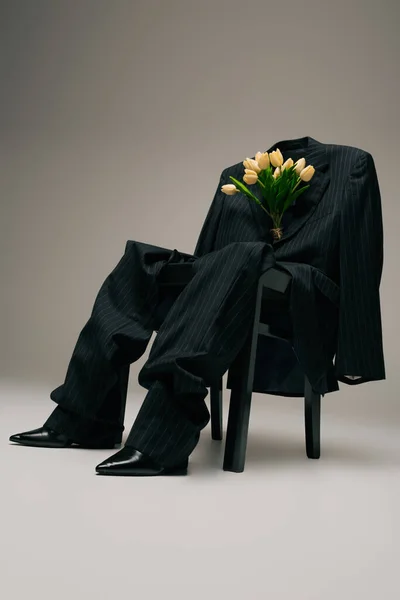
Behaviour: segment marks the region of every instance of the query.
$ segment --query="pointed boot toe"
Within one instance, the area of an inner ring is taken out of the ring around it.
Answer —
[[[93,449],[108,449],[113,448],[120,443],[115,437],[115,434],[104,436],[97,441],[93,441],[89,443],[76,443],[65,435],[57,432],[43,425],[42,427],[32,430],[11,435],[9,439],[11,442],[15,442],[21,445],[30,446],[52,448],[65,448],[67,447]]]
[[[156,463],[152,458],[141,452],[131,447],[125,446],[121,450],[98,465],[96,467],[96,473],[102,475],[140,476],[173,475],[187,475],[188,459],[179,464],[172,467],[164,467]]]
[[[72,442],[67,436],[58,433],[47,427],[41,427],[39,428],[11,435],[9,439],[11,442],[15,442],[22,445],[42,447],[47,447],[58,448],[71,446]]]

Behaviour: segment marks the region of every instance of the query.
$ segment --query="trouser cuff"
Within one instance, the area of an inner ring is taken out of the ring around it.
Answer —
[[[119,443],[122,438],[122,434],[124,427],[119,424],[107,423],[101,423],[91,419],[81,416],[58,405],[43,425],[50,428],[58,433],[62,433],[77,443],[89,443],[94,442],[106,436],[110,437],[115,436],[115,443]]]
[[[178,407],[172,394],[161,382],[156,381],[151,387],[140,409],[126,441],[125,445],[136,449],[151,457],[162,466],[172,466],[181,462],[189,456],[197,444],[200,437],[200,430],[207,424],[204,420],[201,425],[196,425],[188,419]]]

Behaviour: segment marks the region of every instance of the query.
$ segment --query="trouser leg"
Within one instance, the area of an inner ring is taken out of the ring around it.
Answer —
[[[96,297],[90,318],[81,331],[69,363],[64,383],[51,392],[50,397],[58,405],[44,424],[78,442],[89,442],[105,433],[115,432],[117,439],[124,429],[121,404],[124,400],[122,383],[127,365],[138,359],[144,352],[154,330],[155,312],[160,299],[157,276],[161,269],[171,257],[172,251],[147,244],[130,240],[120,261],[104,281]]]
[[[110,388],[104,399],[103,403],[95,417],[84,417],[79,411],[79,407],[72,411],[59,404],[53,411],[46,421],[46,425],[57,432],[66,434],[77,443],[89,443],[107,436],[112,437],[116,443],[121,442],[124,428],[124,416],[129,374],[129,365],[116,366],[117,380]]]
[[[193,266],[194,276],[175,301],[162,324],[152,346],[148,359],[139,373],[139,383],[149,390],[127,438],[126,445],[133,447],[151,456],[161,464],[167,466],[175,464],[186,458],[192,452],[198,441],[201,429],[209,422],[210,415],[204,400],[208,392],[206,387],[224,374],[244,343],[249,331],[254,313],[258,280],[261,273],[275,265],[275,260],[272,247],[265,242],[238,242],[198,258]]]

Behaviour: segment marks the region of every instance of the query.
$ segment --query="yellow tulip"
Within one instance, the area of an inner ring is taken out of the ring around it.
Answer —
[[[236,186],[235,184],[226,184],[221,187],[221,191],[226,194],[229,195],[233,195],[240,191]]]
[[[262,154],[260,151],[256,153],[255,158],[256,161],[259,162],[259,160],[262,155]]]
[[[261,169],[264,170],[270,167],[270,161],[269,157],[268,152],[266,152],[262,154],[258,160],[258,164]]]
[[[281,173],[280,168],[278,165],[274,171],[273,176],[275,179],[280,176]]]
[[[277,147],[276,151],[269,153],[270,163],[271,161],[272,166],[276,167],[280,167],[283,163],[283,158],[282,154],[278,148]]]
[[[259,173],[261,170],[256,160],[250,158],[246,158],[243,162],[243,166],[256,172],[257,173]]]
[[[306,168],[301,171],[300,175],[300,179],[306,182],[310,181],[313,176],[315,172],[315,170],[313,166],[312,165],[308,165]]]
[[[243,177],[243,181],[248,184],[255,184],[258,179],[258,175],[255,171],[248,169],[247,168],[245,174]]]
[[[306,162],[304,157],[299,159],[295,162],[295,172],[298,174],[296,175],[300,175],[301,171],[305,168]]]
[[[283,164],[281,167],[282,172],[285,169],[292,167],[294,163],[292,158],[288,158]]]

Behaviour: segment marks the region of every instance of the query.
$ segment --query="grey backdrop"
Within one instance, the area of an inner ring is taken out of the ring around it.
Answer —
[[[399,189],[397,167],[399,139],[399,74],[398,2],[394,1],[291,1],[287,2],[202,0],[148,0],[141,2],[122,0],[2,0],[0,17],[1,63],[1,376],[3,382],[42,383],[50,390],[62,382],[75,341],[90,312],[100,284],[121,258],[127,238],[192,252],[223,168],[266,149],[277,140],[309,135],[320,141],[357,146],[372,153],[377,167],[383,203],[385,235],[385,259],[381,293],[387,380],[355,387],[341,386],[340,392],[325,397],[325,408],[353,419],[380,419],[390,423],[400,423],[400,405],[397,390],[400,286],[398,272]],[[131,368],[131,390],[141,391],[136,376],[149,351]],[[277,400],[255,394],[257,402]],[[293,399],[279,399],[288,408]]]

